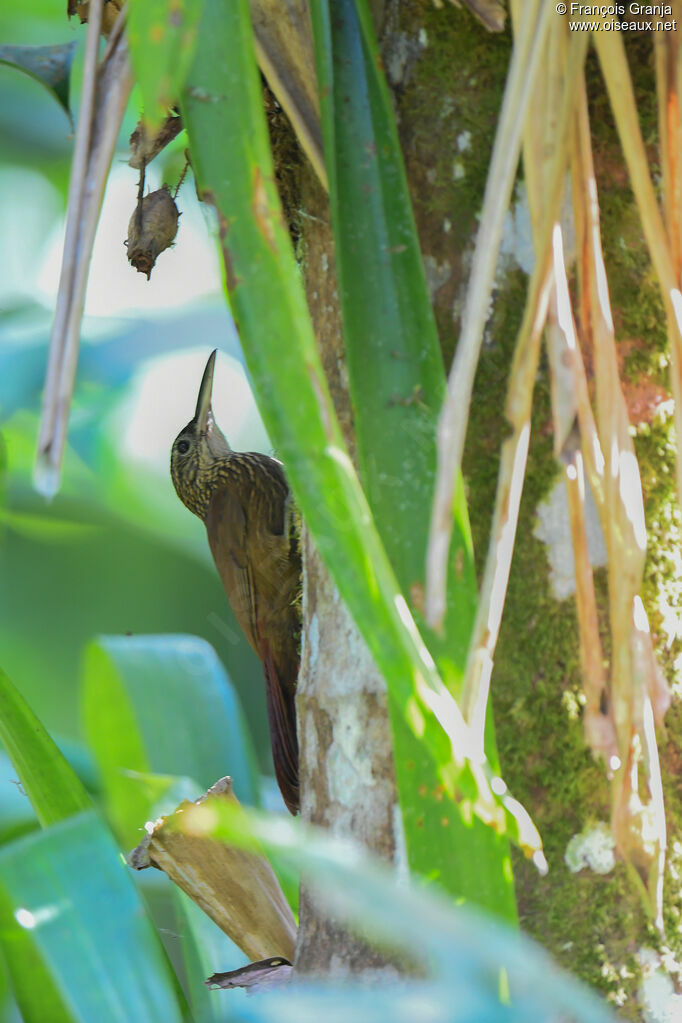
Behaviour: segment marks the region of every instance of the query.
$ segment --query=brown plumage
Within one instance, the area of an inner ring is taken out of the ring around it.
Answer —
[[[266,697],[275,774],[285,802],[292,815],[299,809],[298,760],[295,709],[295,690],[299,664],[301,565],[299,543],[288,485],[280,461],[258,452],[233,452],[213,419],[211,395],[216,352],[211,353],[202,379],[195,417],[177,436],[171,451],[171,474],[176,491],[183,503],[205,523],[211,551],[235,617],[251,645],[263,663],[266,685]]]

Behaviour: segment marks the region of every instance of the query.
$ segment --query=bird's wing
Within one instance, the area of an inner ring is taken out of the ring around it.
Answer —
[[[298,609],[294,605],[300,583],[300,563],[292,564],[289,549],[290,539],[285,533],[285,506],[288,490],[280,469],[282,487],[277,473],[270,483],[267,508],[263,508],[254,503],[254,491],[228,484],[212,495],[206,520],[206,525],[210,547],[235,617],[263,664],[265,674],[267,706],[275,774],[285,802],[292,813],[298,810],[298,748],[295,711],[295,689],[298,671]]]
[[[209,545],[231,607],[239,624],[253,649],[259,654],[256,631],[255,582],[253,578],[253,567],[249,560],[247,540],[247,520],[244,508],[238,497],[233,495],[228,488],[213,494],[205,522]]]

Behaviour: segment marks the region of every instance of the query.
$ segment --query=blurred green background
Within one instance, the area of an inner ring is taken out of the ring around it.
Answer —
[[[223,296],[220,268],[210,215],[198,205],[190,173],[179,193],[180,227],[175,247],[162,254],[149,282],[128,265],[123,243],[137,196],[138,173],[127,166],[127,138],[136,124],[138,104],[134,93],[123,128],[102,212],[87,296],[77,380],[61,493],[50,504],[33,492],[32,472],[51,318],[58,282],[73,134],[67,117],[47,91],[27,76],[0,64],[0,451],[0,663],[56,738],[78,740],[82,732],[78,705],[82,655],[85,644],[97,634],[194,633],[214,645],[241,697],[263,770],[271,773],[261,669],[234,622],[208,550],[203,526],[177,500],[168,473],[169,448],[176,433],[191,418],[205,359],[212,348],[220,348],[214,395],[216,415],[233,448],[271,450],[250,392],[235,331]],[[77,113],[85,28],[66,18],[65,4],[34,0],[0,10],[0,43],[43,44],[77,41],[71,86],[72,107]],[[183,136],[147,172],[149,190],[166,181],[174,188],[185,166]],[[11,778],[0,778],[0,796]]]

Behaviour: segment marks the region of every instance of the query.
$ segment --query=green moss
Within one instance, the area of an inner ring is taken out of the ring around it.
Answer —
[[[627,379],[634,381],[645,375],[662,385],[667,377],[667,337],[665,316],[660,287],[654,277],[637,210],[629,188],[612,185],[600,188],[601,227],[617,340],[632,342],[624,361],[624,372]]]
[[[461,286],[468,276],[468,264],[461,247],[461,240],[475,237],[511,47],[510,33],[492,35],[471,18],[470,12],[448,6],[438,10],[431,0],[400,0],[393,34],[414,41],[422,38],[427,43],[395,91],[400,134],[423,251],[452,269],[449,283],[437,293],[435,309],[445,364],[451,361],[457,329],[457,307]]]
[[[481,26],[472,26],[471,15],[465,11],[439,11],[431,2],[422,4],[422,26],[429,39],[437,41],[438,45],[429,47],[428,58],[417,63],[411,88],[412,100],[411,110],[415,120],[413,141],[419,161],[430,170],[436,187],[425,191],[419,200],[427,209],[446,208],[455,223],[465,230],[481,207],[493,136],[501,103],[505,69],[511,50],[509,35],[492,36]],[[440,130],[434,134],[434,103]],[[453,79],[456,75],[458,88],[453,89]]]
[[[650,610],[651,624],[655,635],[662,640],[660,653],[670,671],[665,673],[671,678],[675,659],[682,654],[682,642],[679,636],[668,635],[670,628],[677,628],[679,609],[682,604],[682,579],[679,574],[682,545],[679,510],[676,506],[675,458],[676,449],[672,417],[658,413],[651,424],[642,423],[636,431],[634,440],[645,498],[645,511],[648,541],[648,552],[644,580],[644,597],[646,605]]]

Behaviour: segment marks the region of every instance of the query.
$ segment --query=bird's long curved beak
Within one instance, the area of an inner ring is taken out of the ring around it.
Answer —
[[[215,361],[217,353],[217,348],[210,355],[205,368],[200,387],[196,409],[195,418],[199,432],[206,432],[208,425],[209,416],[211,412],[211,403]]]

